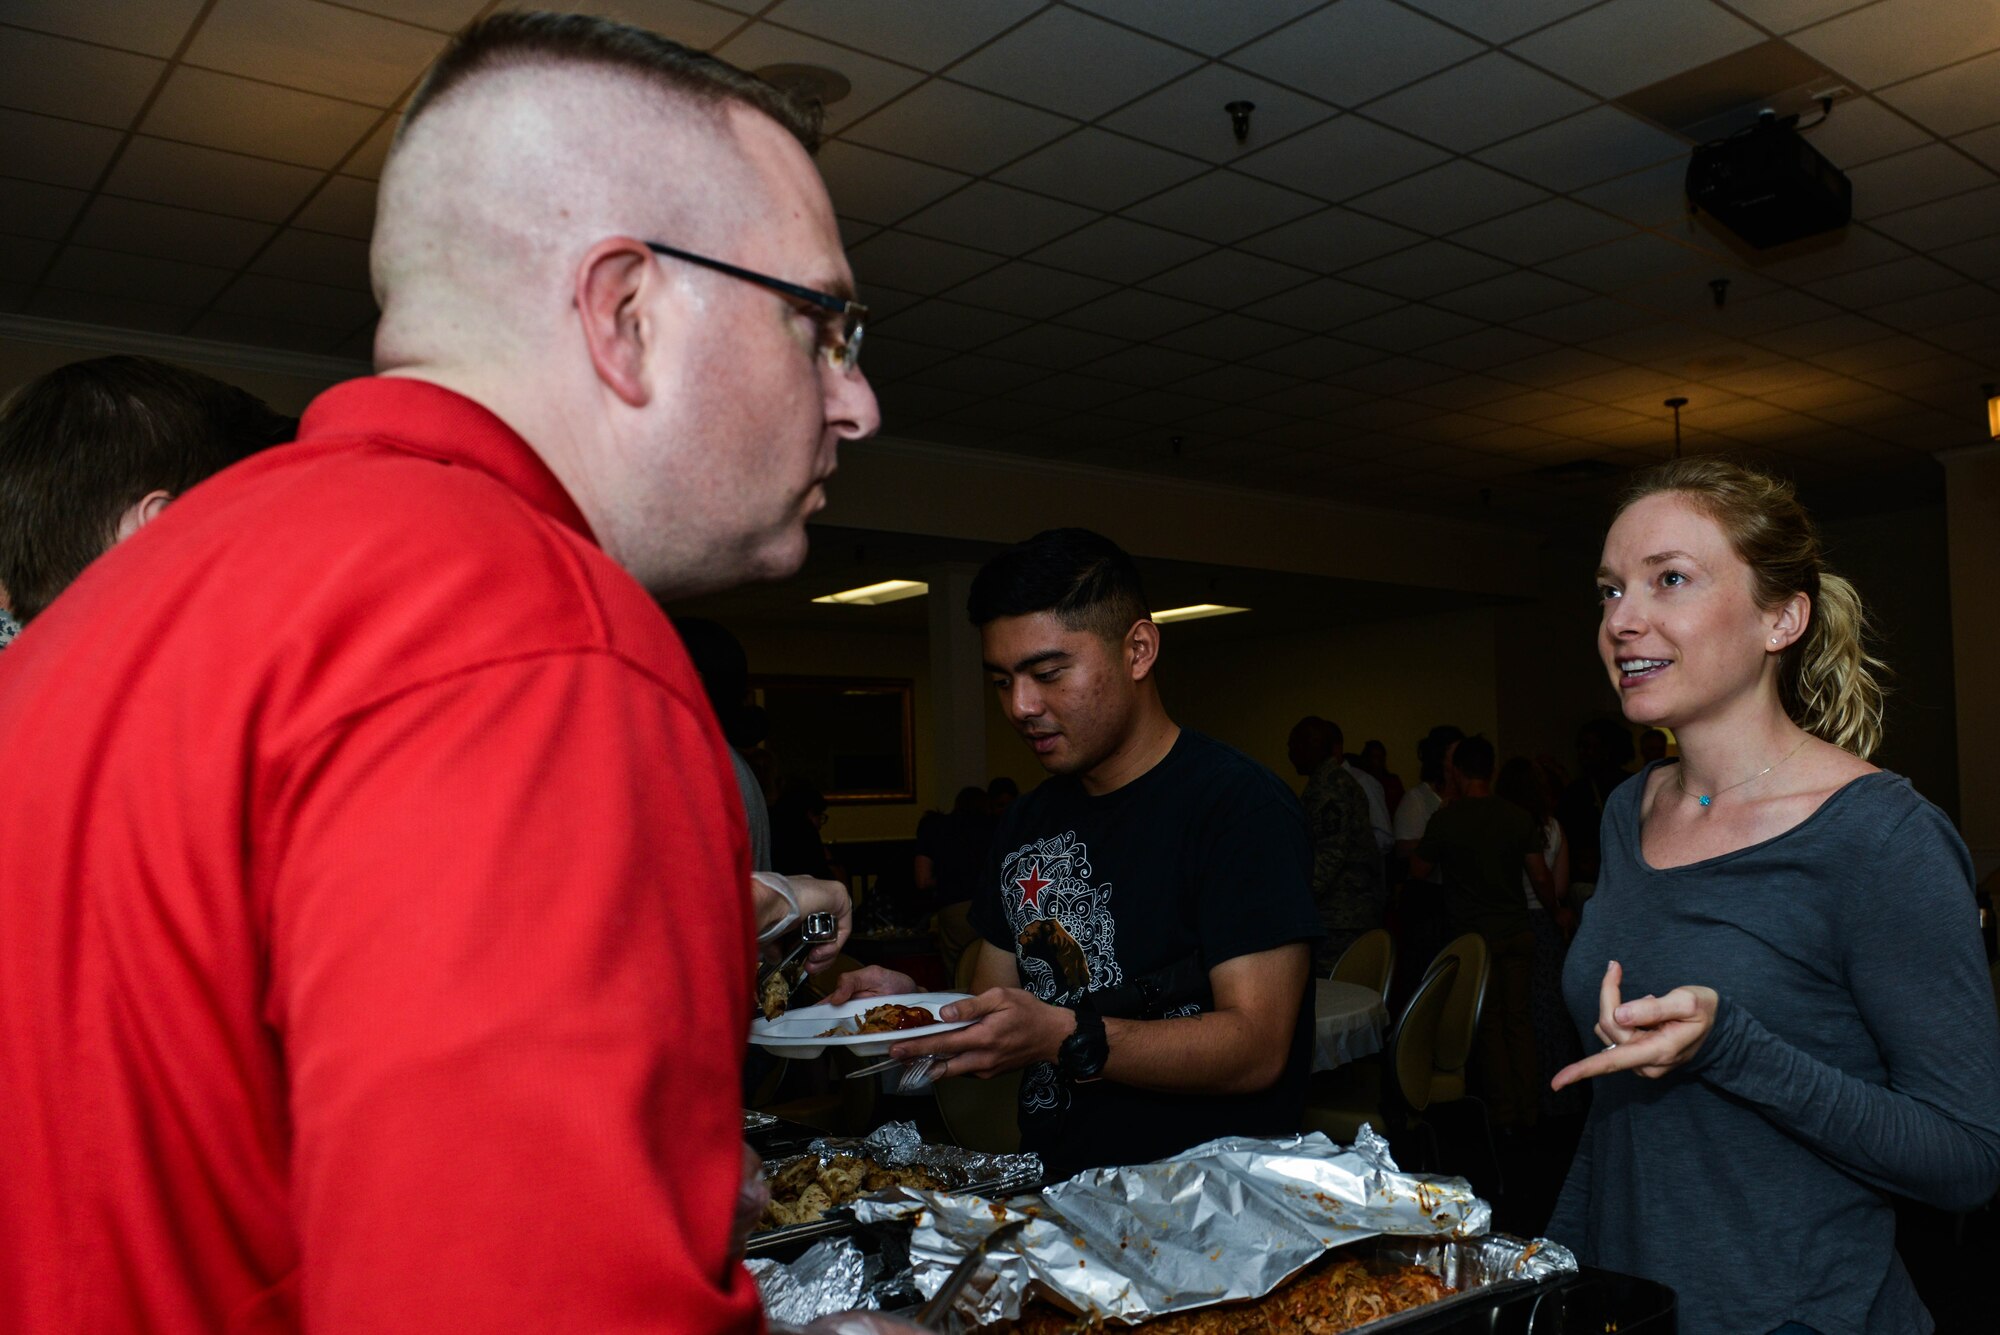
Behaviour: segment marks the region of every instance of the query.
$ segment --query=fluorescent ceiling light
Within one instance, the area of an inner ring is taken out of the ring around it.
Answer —
[[[925,595],[929,590],[928,583],[906,580],[889,580],[812,599],[816,604],[877,605]]]
[[[1249,608],[1203,603],[1154,612],[1150,619],[1156,623],[1166,623],[1199,619],[1248,612]]]

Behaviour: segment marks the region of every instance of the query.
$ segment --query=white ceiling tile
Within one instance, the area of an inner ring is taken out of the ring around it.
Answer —
[[[1152,387],[1181,384],[1194,375],[1213,369],[1217,364],[1212,360],[1162,347],[1149,345],[1133,347],[1091,363],[1090,373],[1138,385]]]
[[[1186,180],[1208,168],[1204,162],[1087,126],[998,172],[996,180],[1102,209],[1117,209]]]
[[[250,267],[251,271],[366,292],[370,290],[368,242],[354,238],[289,228],[279,234]]]
[[[759,21],[717,47],[717,53],[734,64],[753,71],[774,64],[806,64],[835,69],[850,81],[850,94],[825,108],[824,129],[834,134],[913,87],[924,77],[920,72]]]
[[[1486,149],[1477,155],[1483,161],[1555,191],[1568,192],[1672,159],[1679,163],[1689,151],[1688,144],[1615,107],[1603,106]]]
[[[918,344],[964,350],[970,350],[1019,330],[1027,323],[1022,317],[941,300],[932,300],[916,305],[881,322],[883,332]]]
[[[1292,262],[1316,272],[1329,273],[1426,240],[1424,235],[1341,208],[1331,208],[1241,242],[1242,249]]]
[[[202,7],[203,0],[144,0],[140,3],[79,2],[75,0],[9,0],[5,10],[5,22],[13,26],[160,57],[171,57]]]
[[[1816,281],[1807,286],[1813,294],[1841,306],[1864,309],[1887,302],[1962,283],[1963,279],[1949,268],[1925,258],[1910,256],[1903,259]]]
[[[742,6],[723,8],[696,0],[596,0],[589,8],[594,13],[658,33],[684,45],[703,50],[713,49],[732,32],[746,23],[745,15],[731,11]]]
[[[1201,307],[1157,294],[1128,289],[1110,295],[1065,313],[1057,318],[1057,322],[1102,333],[1130,338],[1151,340],[1200,320],[1210,313]]]
[[[836,221],[843,247],[850,249],[882,229],[878,225],[837,216]]]
[[[1515,318],[1508,322],[1511,328],[1535,336],[1567,341],[1585,340],[1633,328],[1655,321],[1657,316],[1625,302],[1606,298],[1599,298],[1532,316]]]
[[[1210,248],[1209,243],[1121,218],[1105,218],[1034,253],[1037,262],[1116,282],[1133,282],[1186,261]]]
[[[1787,283],[1802,283],[1883,263],[1909,255],[1907,247],[1866,226],[1851,225],[1837,235],[1828,235],[1812,243],[1800,253],[1781,260],[1759,262],[1759,272]]]
[[[1880,338],[1887,330],[1870,317],[1844,313],[1803,293],[1783,291],[1754,302],[1747,302],[1731,324],[1760,345],[1793,357],[1811,357],[1830,350]]]
[[[1575,192],[1575,199],[1644,226],[1656,226],[1683,221],[1689,212],[1685,189],[1685,164],[1674,161]]]
[[[1743,269],[1728,270],[1712,265],[1682,273],[1671,274],[1626,288],[1620,293],[1622,299],[1680,319],[1707,322],[1703,327],[1714,327],[1735,334],[1773,327],[1778,311],[1789,303],[1796,305],[1796,322],[1832,312],[1832,307],[1798,292],[1779,288],[1774,282]],[[1711,283],[1718,278],[1729,280],[1724,306],[1717,308]],[[1756,299],[1768,295],[1778,299],[1759,304]]]
[[[2000,245],[1990,240],[1977,240],[1950,247],[1934,252],[1934,259],[1974,278],[1990,282],[2000,278]]]
[[[248,274],[231,283],[214,302],[218,311],[289,321],[339,331],[347,331],[375,319],[374,302],[362,293],[264,274]]]
[[[1188,393],[1228,402],[1245,402],[1263,397],[1296,383],[1296,378],[1244,365],[1227,365],[1187,378],[1178,386]]]
[[[1920,251],[1933,250],[2000,232],[2000,186],[1992,186],[1872,220],[1873,227]]]
[[[11,304],[0,308],[16,309],[25,295],[26,287],[38,278],[58,247],[54,241],[30,239],[11,235],[4,245],[0,245],[0,290],[14,290],[16,294]]]
[[[1587,290],[1548,276],[1525,270],[1517,271],[1467,287],[1437,295],[1433,300],[1435,304],[1473,317],[1496,322],[1534,314],[1579,302],[1591,296]]]
[[[1569,16],[1599,0],[1405,0],[1411,7],[1425,11],[1446,22],[1494,43],[1505,42]]]
[[[371,237],[376,205],[376,184],[371,181],[336,175],[328,180],[295,219],[296,225],[311,230],[364,240]]]
[[[1233,54],[1230,62],[1302,90],[1338,106],[1353,107],[1482,52],[1484,44],[1384,0],[1341,0]]]
[[[1792,35],[1791,43],[1868,91],[1936,69],[2000,45],[2000,7],[1980,0],[1891,0],[1859,9]]]
[[[1966,319],[2000,317],[2000,293],[1982,285],[1960,285],[1945,290],[1935,291],[1874,306],[1868,313],[1870,317],[1907,332],[1920,333],[1938,326],[1953,324]]]
[[[198,317],[187,330],[189,336],[256,347],[325,354],[332,352],[345,336],[346,330],[215,310],[211,310]]]
[[[1291,326],[1299,330],[1323,331],[1395,308],[1402,303],[1402,298],[1332,278],[1321,278],[1276,295],[1245,305],[1242,309],[1245,314]]]
[[[953,66],[951,78],[1083,119],[1093,119],[1182,74],[1201,60],[1196,55],[1072,9],[1051,8]]]
[[[52,285],[75,291],[96,293],[170,305],[197,307],[211,300],[232,275],[222,268],[92,249],[72,244],[64,248],[46,279]]]
[[[345,162],[340,164],[340,169],[346,174],[371,180],[378,180],[393,143],[399,117],[391,117],[382,121]]]
[[[1519,264],[1534,264],[1630,234],[1630,225],[1564,198],[1555,198],[1451,234],[1453,241]]]
[[[1053,369],[1070,370],[1131,346],[1129,340],[1048,323],[1037,323],[988,344],[982,350],[981,354]],[[1131,393],[1130,386],[1124,386],[1124,392]]]
[[[342,0],[348,7],[451,33],[463,27],[488,6],[488,0]],[[645,24],[657,31],[664,31],[657,24]]]
[[[183,58],[191,65],[262,79],[274,79],[294,88],[381,107],[391,106],[412,86],[444,46],[446,38],[437,32],[308,0],[216,0]]]
[[[1021,254],[1078,228],[1099,216],[1096,212],[1040,195],[981,180],[906,219],[898,226],[911,232],[1006,254]]]
[[[766,19],[926,70],[935,72],[1039,9],[1042,0],[956,0],[944,6],[934,0],[786,0],[767,13]]]
[[[129,126],[167,66],[160,60],[36,33],[10,32],[0,46],[0,106],[123,129]]]
[[[1158,341],[1162,346],[1222,360],[1239,360],[1265,353],[1301,341],[1301,335],[1296,329],[1234,314],[1224,314],[1161,337]]]
[[[1959,136],[1952,141],[1957,147],[1995,170],[2000,170],[2000,124],[1986,129]]]
[[[1351,207],[1429,233],[1444,234],[1545,199],[1544,191],[1465,159],[1458,159],[1350,201]]]
[[[1418,301],[1434,294],[1479,282],[1508,272],[1510,266],[1503,262],[1445,241],[1432,241],[1345,269],[1342,276],[1349,281]]]
[[[1486,328],[1426,349],[1426,357],[1469,372],[1487,370],[1551,350],[1555,345],[1549,341],[1511,328]]]
[[[368,107],[183,65],[174,72],[147,114],[142,129],[149,135],[319,168],[332,168],[373,128],[381,113]]]
[[[1872,3],[1877,0],[1729,0],[1730,5],[1745,17],[1781,35]]]
[[[194,307],[155,303],[121,295],[59,288],[46,284],[37,289],[24,309],[29,314],[49,318],[124,328],[179,333],[193,313]]]
[[[1211,162],[1222,163],[1243,159],[1261,147],[1281,141],[1336,114],[1334,107],[1224,65],[1208,65],[1180,78],[1104,119],[1102,125],[1178,152],[1195,154]],[[1239,100],[1254,103],[1247,141],[1238,143],[1227,106]]]
[[[914,345],[890,336],[880,336],[871,331],[867,339],[865,354],[865,369],[871,382],[879,385],[897,381],[950,359],[953,355],[949,350]]]
[[[1341,331],[1342,338],[1390,351],[1413,352],[1472,332],[1479,327],[1477,322],[1455,314],[1433,308],[1412,305],[1345,326]]]
[[[927,205],[972,179],[964,174],[835,139],[823,146],[816,159],[838,213],[875,223],[891,223]]]
[[[41,183],[0,178],[0,230],[10,235],[59,240],[63,238],[88,196],[85,192]]]
[[[1468,152],[1572,114],[1594,104],[1594,98],[1504,53],[1492,52],[1368,104],[1368,116],[1460,152]]]
[[[234,268],[245,264],[274,231],[270,225],[207,213],[101,195],[93,199],[79,221],[74,236],[75,243],[96,248]]]
[[[1613,0],[1511,44],[1510,50],[1605,97],[1617,97],[1766,40],[1764,34],[1708,0]]]
[[[1941,143],[1933,143],[1856,168],[1847,174],[1853,184],[1854,212],[1857,218],[1869,219],[1996,183],[1994,171]]]
[[[1326,0],[1231,0],[1227,3],[1186,2],[1170,3],[1163,0],[1071,0],[1072,5],[1212,56],[1222,54],[1322,4]]]
[[[1449,153],[1358,116],[1340,116],[1283,142],[1244,158],[1237,169],[1336,201],[1347,199],[1445,160]]]
[[[955,285],[1000,262],[999,257],[947,243],[890,229],[877,234],[850,250],[849,259],[862,285],[874,283],[930,295]]]
[[[1320,208],[1319,200],[1225,170],[1214,171],[1125,210],[1130,216],[1223,243],[1232,242],[1275,227]]]
[[[1880,91],[1878,97],[1940,135],[1948,136],[2000,122],[2000,51],[1996,51]]]
[[[1110,292],[1114,285],[1099,279],[1023,261],[1012,261],[949,290],[953,299],[1041,320]]]
[[[1133,386],[1083,374],[1062,373],[1022,387],[1011,394],[1009,400],[1074,412],[1092,412],[1133,396]],[[1089,337],[1080,331],[1051,329],[1052,333]],[[1027,331],[1026,337],[1032,337],[1035,331]]]
[[[1312,275],[1300,268],[1225,248],[1151,277],[1142,284],[1145,288],[1222,309],[1232,309],[1310,281]]]
[[[135,135],[106,182],[106,193],[266,221],[281,221],[290,215],[323,177],[321,173],[306,168],[205,148]]]
[[[0,175],[84,189],[94,186],[122,137],[117,130],[23,112],[0,109]]]
[[[1867,162],[1929,142],[1931,135],[1869,96],[1838,101],[1825,121],[1811,128],[1806,136],[1814,148],[1845,171]]]
[[[1039,148],[1074,126],[1072,121],[947,81],[934,79],[847,130],[843,137],[868,145],[981,175]]]

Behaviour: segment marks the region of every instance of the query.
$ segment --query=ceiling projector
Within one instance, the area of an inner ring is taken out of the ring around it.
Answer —
[[[1697,148],[1687,169],[1686,190],[1690,205],[1707,213],[1754,248],[1768,248],[1844,226],[1852,217],[1852,187],[1848,178],[1808,143],[1796,127],[1797,117],[1780,118],[1768,112],[1744,130]]]

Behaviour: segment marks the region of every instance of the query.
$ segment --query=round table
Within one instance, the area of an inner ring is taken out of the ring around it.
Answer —
[[[1311,1070],[1324,1071],[1381,1051],[1390,1018],[1378,992],[1356,984],[1324,979],[1314,980],[1314,1037]]]

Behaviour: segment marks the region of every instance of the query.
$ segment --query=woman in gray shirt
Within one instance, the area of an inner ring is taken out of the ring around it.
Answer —
[[[1607,536],[1598,581],[1604,606],[1598,646],[1630,722],[1674,729],[1681,761],[1657,763],[1615,792],[1603,811],[1603,871],[1564,970],[1564,996],[1593,1054],[1556,1075],[1556,1088],[1591,1077],[1597,1091],[1585,1136],[1548,1232],[1590,1262],[1674,1286],[1685,1331],[1841,1335],[1934,1329],[1894,1249],[1893,1194],[1967,1210],[2000,1189],[2000,1031],[1977,930],[1969,856],[1949,821],[1903,779],[1866,763],[1881,737],[1881,694],[1853,586],[1824,570],[1813,526],[1787,485],[1730,463],[1698,458],[1662,466],[1636,481]]]

